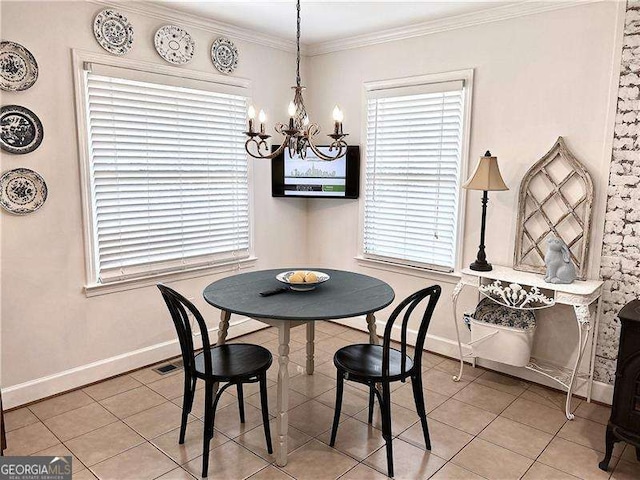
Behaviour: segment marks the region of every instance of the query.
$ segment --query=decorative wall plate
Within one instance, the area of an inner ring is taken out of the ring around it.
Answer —
[[[154,40],[155,48],[161,57],[170,63],[179,65],[187,63],[193,58],[195,47],[195,42],[189,34],[182,28],[172,25],[166,25],[157,30]]]
[[[229,74],[233,72],[237,67],[239,55],[238,56],[238,51],[233,42],[226,38],[222,37],[215,40],[211,48],[211,55],[212,61],[216,69],[222,73]]]
[[[36,81],[38,77],[38,65],[33,55],[23,46],[17,43],[3,40],[0,44],[0,89],[7,91],[21,91],[30,88]]]
[[[100,45],[107,51],[116,55],[124,55],[131,49],[133,42],[133,28],[126,16],[112,9],[105,9],[97,14],[94,20],[94,35]]]
[[[40,208],[46,200],[48,192],[46,184],[43,178],[37,173],[29,169],[23,168],[19,168],[7,171],[0,177],[0,205],[9,212],[18,215],[25,215],[33,212]]]
[[[3,106],[0,110],[0,123],[1,127],[0,138],[0,148],[7,152],[15,154],[24,154],[29,153],[38,148],[43,138],[43,127],[38,117],[31,111],[27,108],[15,105]]]

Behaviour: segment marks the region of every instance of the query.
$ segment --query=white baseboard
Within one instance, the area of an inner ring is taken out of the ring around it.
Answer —
[[[175,339],[123,354],[101,360],[50,375],[7,387],[2,389],[3,405],[5,409],[13,408],[54,395],[81,387],[98,381],[171,358],[180,354],[180,347],[177,339]],[[246,317],[240,317],[236,319],[232,318],[227,338],[234,338],[267,327],[267,325]],[[201,339],[199,335],[193,339],[197,349],[201,344]],[[217,326],[208,330],[211,334],[215,334],[218,330]],[[212,341],[217,337],[212,335]]]
[[[497,362],[478,358],[476,364],[486,368],[559,390],[557,382],[524,368],[511,366]],[[454,359],[459,359],[458,345],[456,341],[438,336],[427,334],[425,342],[425,348],[430,351]],[[606,404],[611,406],[613,397],[613,386],[602,382],[594,381],[592,389],[592,400]],[[354,319],[332,320],[337,323],[367,332],[365,316],[355,322]],[[417,330],[407,329],[407,343],[414,345],[417,338]],[[391,336],[393,340],[400,341],[400,329],[399,325],[394,325]],[[386,324],[381,321],[376,321],[377,335],[383,335]],[[587,393],[585,385],[575,391],[576,395],[586,398]],[[469,347],[463,345],[463,352],[466,356],[470,351]]]

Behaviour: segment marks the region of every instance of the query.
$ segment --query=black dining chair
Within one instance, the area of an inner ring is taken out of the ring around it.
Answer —
[[[340,416],[344,384],[344,379],[367,385],[370,389],[368,421],[371,425],[373,418],[374,395],[380,403],[383,435],[386,445],[388,476],[394,477],[393,463],[391,417],[391,399],[390,386],[391,382],[411,380],[416,408],[422,426],[426,449],[430,450],[431,446],[427,422],[422,386],[421,367],[422,353],[428,327],[434,310],[441,293],[441,286],[435,285],[416,292],[405,299],[395,308],[386,324],[383,340],[383,345],[361,344],[348,345],[338,350],[334,357],[334,363],[337,369],[337,383],[335,412],[330,442],[330,446],[334,447]],[[413,360],[407,354],[407,332],[409,319],[418,305],[428,298],[418,331]],[[401,328],[400,350],[391,347],[391,334],[395,321],[404,312]]]
[[[238,398],[240,422],[244,424],[243,384],[259,382],[263,422],[268,453],[273,454],[269,423],[267,393],[266,373],[272,362],[272,356],[268,349],[258,345],[246,344],[227,344],[211,347],[207,327],[201,314],[191,302],[172,289],[162,284],[158,285],[173,320],[181,347],[185,378],[181,425],[180,429],[179,444],[184,444],[188,416],[191,411],[194,399],[197,379],[202,379],[205,383],[203,458],[202,476],[207,478],[208,470],[210,441],[213,437],[216,407],[223,392],[232,385],[236,385]],[[202,341],[202,351],[196,353],[194,349],[192,330],[190,324],[189,313],[194,316],[200,330]],[[214,393],[214,383],[226,382],[218,391]]]

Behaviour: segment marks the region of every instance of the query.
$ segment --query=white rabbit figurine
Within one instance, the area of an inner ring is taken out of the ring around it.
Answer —
[[[571,256],[568,246],[559,238],[552,236],[547,241],[548,246],[545,258],[545,263],[547,270],[544,279],[547,283],[562,284],[571,284],[576,278],[576,270],[574,265],[571,260]]]

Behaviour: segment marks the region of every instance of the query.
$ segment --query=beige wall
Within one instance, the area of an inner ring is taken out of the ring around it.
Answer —
[[[49,197],[42,210],[22,218],[2,212],[2,387],[6,388],[95,362],[147,348],[175,339],[175,332],[155,286],[89,298],[84,295],[85,271],[78,151],[71,48],[106,53],[93,38],[92,26],[94,15],[102,9],[99,5],[82,2],[1,2],[2,38],[23,44],[33,53],[39,65],[39,78],[33,87],[23,92],[2,92],[2,104],[18,104],[33,109],[44,125],[44,142],[35,152],[25,155],[2,154],[2,171],[22,166],[38,171],[48,183]],[[268,161],[257,161],[253,164],[254,234],[257,268],[303,264],[306,257],[306,200],[284,201],[270,197],[270,166]],[[291,84],[295,77],[295,55],[291,53],[239,41],[240,63],[234,75],[252,80],[253,102],[268,112],[270,119],[286,116]],[[134,26],[135,44],[126,57],[168,65],[153,48],[153,36],[157,28],[169,22],[125,12]],[[217,74],[207,53],[216,34],[187,27],[196,42],[195,58],[185,68]],[[195,299],[207,319],[216,323],[219,315],[201,299],[202,288],[217,277],[208,276],[170,283]],[[134,368],[140,359],[136,357],[119,363]]]
[[[471,125],[469,172],[488,148],[498,157],[502,173],[510,191],[490,193],[486,244],[488,261],[502,265],[512,265],[517,213],[516,208],[519,183],[526,170],[551,148],[560,134],[593,176],[596,195],[590,266],[591,277],[597,279],[611,147],[613,119],[612,110],[619,65],[614,63],[620,32],[616,32],[619,11],[624,11],[624,3],[604,2],[517,18],[405,40],[348,50],[312,57],[308,77],[311,115],[323,120],[336,102],[345,112],[345,129],[350,133],[349,142],[364,145],[362,130],[364,121],[363,82],[383,80],[474,68],[475,73]],[[427,341],[431,348],[447,349],[455,335],[452,320],[450,295],[457,279],[444,276],[419,276],[395,273],[361,266],[354,258],[359,253],[358,230],[362,201],[309,200],[309,249],[311,263],[350,269],[377,276],[391,284],[400,298],[419,288],[436,282],[442,284],[444,292],[429,333],[441,337],[445,342]],[[558,307],[552,316],[543,317],[535,352],[542,357],[567,363],[572,352],[566,348],[567,339],[573,343],[577,331],[571,310]],[[475,257],[479,241],[481,192],[469,192],[464,217],[462,265],[467,266]],[[468,291],[460,309],[473,306],[474,297]],[[332,126],[327,122],[323,124],[325,131]]]

